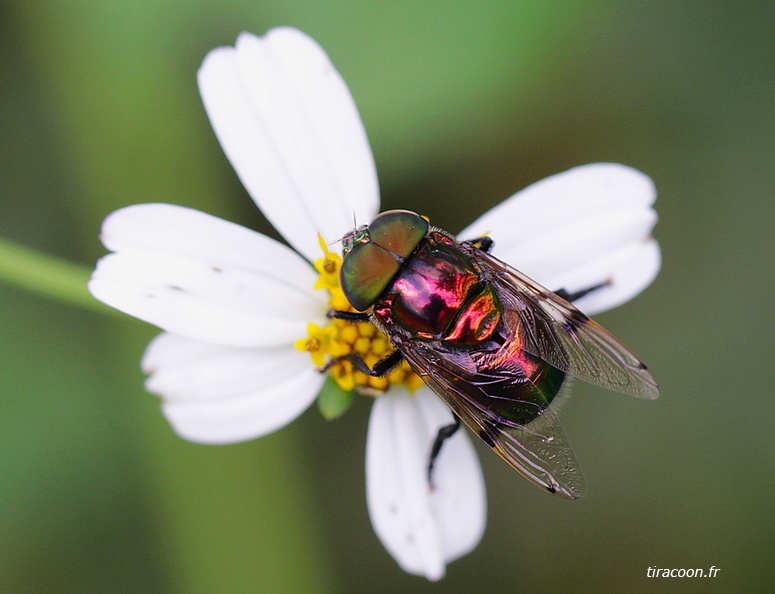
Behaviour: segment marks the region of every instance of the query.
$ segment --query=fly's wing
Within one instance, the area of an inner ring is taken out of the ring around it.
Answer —
[[[441,344],[416,341],[400,349],[406,359],[427,384],[453,411],[466,425],[512,467],[536,486],[563,498],[576,499],[586,495],[585,482],[573,450],[557,418],[539,389],[518,366],[476,364],[467,352]],[[510,407],[518,410],[521,406],[523,411],[532,407],[541,411],[536,418],[523,425],[514,420],[515,415],[507,414]]]
[[[643,398],[654,399],[658,397],[657,383],[645,365],[631,350],[598,324],[590,319],[571,304],[496,258],[469,245],[461,244],[461,248],[479,263],[487,274],[501,300],[504,312],[504,321],[513,335],[518,335],[521,348],[563,371],[584,381],[615,391]]]

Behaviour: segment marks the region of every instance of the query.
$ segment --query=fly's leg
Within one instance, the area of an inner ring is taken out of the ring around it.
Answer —
[[[434,465],[441,451],[442,446],[448,439],[452,437],[459,428],[461,423],[459,417],[454,414],[454,422],[443,426],[439,429],[431,449],[429,457],[429,462],[427,468],[427,479],[429,485],[432,491],[434,488],[432,476]]]
[[[464,243],[470,244],[486,253],[490,252],[494,246],[494,240],[488,236],[484,236],[471,240],[465,241]]]
[[[355,369],[363,373],[372,377],[382,377],[395,368],[403,359],[403,355],[398,351],[393,351],[371,367],[364,361],[360,354],[353,352],[347,354],[339,357],[333,358],[318,370],[322,373],[326,372],[334,365],[342,361],[349,360]]]
[[[358,322],[369,322],[370,319],[368,314],[364,312],[352,312],[336,310],[328,310],[327,317],[334,319],[341,319],[349,321]]]
[[[606,279],[606,281],[584,289],[572,292],[562,289],[555,291],[555,294],[569,302],[573,302],[593,292],[610,285],[610,281]]]
[[[345,360],[349,360],[355,369],[363,373],[372,377],[381,377],[393,370],[403,359],[403,355],[397,350],[390,353],[376,363],[371,367],[364,361],[360,354],[352,352],[342,356],[331,359],[324,367],[320,369],[321,373],[327,372],[331,367],[337,363]],[[327,314],[329,318],[340,319],[356,322],[368,322],[370,319],[367,313],[330,310]]]

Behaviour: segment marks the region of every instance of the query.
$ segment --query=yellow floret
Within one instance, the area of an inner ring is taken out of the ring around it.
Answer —
[[[331,319],[323,329],[311,322],[307,327],[308,336],[294,342],[298,350],[309,352],[316,367],[329,373],[343,390],[361,389],[370,394],[386,392],[390,385],[405,385],[411,392],[424,384],[405,360],[384,377],[373,377],[354,369],[352,362],[344,357],[354,352],[358,354],[370,368],[394,350],[388,338],[370,322]],[[354,312],[339,286],[339,274],[342,258],[329,250],[320,236],[319,241],[325,256],[313,264],[320,275],[314,288],[328,290],[330,296],[329,304],[330,310]]]

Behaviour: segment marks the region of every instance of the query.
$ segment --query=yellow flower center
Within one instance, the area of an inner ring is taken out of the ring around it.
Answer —
[[[372,395],[383,393],[392,385],[403,384],[412,391],[423,385],[423,381],[416,375],[407,362],[403,361],[383,377],[373,377],[354,369],[352,362],[345,357],[351,353],[357,353],[370,368],[394,350],[388,338],[370,322],[331,319],[328,325],[322,328],[313,323],[308,324],[308,337],[297,340],[294,346],[299,350],[309,352],[315,365],[320,369],[329,364],[328,372],[341,388],[348,391],[355,390]],[[314,288],[328,290],[330,294],[329,305],[332,310],[354,312],[340,287],[339,275],[342,259],[339,255],[329,251],[323,240],[319,238],[325,256],[313,263],[320,275]]]

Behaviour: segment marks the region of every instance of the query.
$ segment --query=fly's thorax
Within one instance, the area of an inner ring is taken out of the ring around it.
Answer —
[[[449,235],[439,230],[432,230],[420,243],[412,255],[404,263],[394,278],[374,304],[374,315],[385,327],[398,326],[415,338],[427,340],[441,340],[460,345],[472,345],[487,339],[495,330],[501,318],[501,307],[498,297],[490,283],[483,279],[480,269],[475,260],[460,249],[460,244]]]

